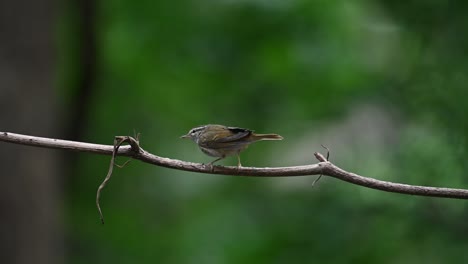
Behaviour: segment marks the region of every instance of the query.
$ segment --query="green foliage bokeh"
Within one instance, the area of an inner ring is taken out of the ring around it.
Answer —
[[[142,132],[142,147],[158,155],[196,162],[207,162],[211,159],[203,155],[192,142],[179,140],[179,136],[198,124],[215,123],[251,128],[259,132],[275,132],[285,137],[285,141],[257,143],[241,155],[244,166],[287,166],[314,162],[311,153],[321,150],[320,143],[332,149],[332,161],[345,168],[366,176],[403,183],[461,188],[467,187],[467,132],[467,37],[464,33],[468,20],[465,4],[451,5],[436,1],[324,1],[266,1],[254,0],[232,1],[100,1],[97,24],[98,58],[98,78],[91,102],[85,131],[87,142],[112,143],[113,135],[131,135],[134,130]],[[468,216],[468,208],[463,201],[407,196],[366,189],[325,177],[312,189],[313,177],[285,179],[267,179],[203,175],[160,168],[135,161],[117,171],[101,196],[106,225],[101,227],[93,201],[97,187],[106,174],[109,158],[80,154],[77,177],[67,191],[65,225],[70,263],[456,263],[465,263],[468,259],[465,220]],[[64,53],[62,79],[64,88],[73,80],[66,71],[72,71],[77,55],[73,53],[73,35],[66,33],[73,23],[66,23],[60,29]],[[220,164],[235,165],[235,159],[227,159]]]

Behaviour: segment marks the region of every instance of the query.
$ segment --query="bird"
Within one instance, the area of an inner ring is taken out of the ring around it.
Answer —
[[[242,167],[240,159],[240,152],[244,150],[252,143],[263,140],[281,140],[284,138],[277,134],[257,134],[248,129],[214,124],[210,124],[193,128],[186,134],[180,137],[193,140],[206,155],[218,158],[207,164],[211,166],[216,162],[223,159],[228,156],[237,155],[238,163],[237,168]]]

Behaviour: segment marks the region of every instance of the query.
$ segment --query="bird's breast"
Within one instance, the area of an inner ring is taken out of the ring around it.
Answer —
[[[236,155],[247,147],[247,145],[244,145],[239,147],[233,148],[219,148],[213,149],[204,147],[200,147],[201,150],[206,154],[213,157],[224,157],[229,156]]]
[[[223,153],[223,151],[218,149],[212,149],[201,147],[200,148],[202,151],[203,152],[208,155],[214,157],[219,157],[226,156]]]

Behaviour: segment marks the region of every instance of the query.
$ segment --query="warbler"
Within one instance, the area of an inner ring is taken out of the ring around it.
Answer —
[[[252,130],[236,127],[230,127],[222,125],[211,124],[193,128],[185,135],[181,136],[181,138],[188,138],[193,140],[205,154],[218,158],[207,164],[212,165],[216,162],[228,156],[237,155],[238,161],[238,167],[241,167],[240,152],[247,148],[249,144],[262,140],[283,140],[282,136],[275,134],[255,134]]]

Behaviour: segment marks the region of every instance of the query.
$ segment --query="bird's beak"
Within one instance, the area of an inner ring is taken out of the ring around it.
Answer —
[[[189,135],[184,135],[180,137],[182,139],[189,138]]]

